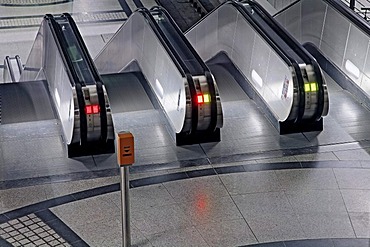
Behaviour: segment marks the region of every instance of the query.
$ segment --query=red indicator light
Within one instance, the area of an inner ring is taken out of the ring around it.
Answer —
[[[86,105],[85,108],[85,113],[88,114],[92,114],[92,106],[90,105]]]
[[[197,100],[198,104],[203,104],[204,100],[203,102],[203,95],[197,95]]]
[[[88,114],[96,114],[100,113],[100,109],[99,105],[86,105],[85,108],[85,113]]]
[[[93,114],[98,114],[100,112],[100,108],[99,105],[92,105],[92,110]]]

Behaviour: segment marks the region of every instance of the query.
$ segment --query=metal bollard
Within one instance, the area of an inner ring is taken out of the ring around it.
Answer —
[[[121,183],[121,212],[122,220],[121,218],[122,224],[122,246],[127,247],[131,246],[130,223],[130,212],[129,189],[129,166],[134,163],[134,139],[133,135],[129,132],[119,132],[117,140],[117,162],[120,167]]]

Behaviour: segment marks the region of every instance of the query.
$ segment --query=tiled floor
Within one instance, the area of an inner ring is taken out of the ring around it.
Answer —
[[[213,72],[220,84],[225,120],[221,142],[181,147],[176,147],[162,129],[157,129],[157,137],[164,137],[156,141],[148,140],[143,130],[137,132],[137,163],[130,169],[132,246],[255,246],[260,243],[265,247],[297,247],[301,246],[370,247],[370,111],[363,107],[349,94],[327,77],[331,105],[329,114],[324,120],[324,131],[280,136],[259,110],[257,105],[237,89],[237,85],[221,67],[216,67]],[[0,246],[121,246],[119,174],[115,155],[101,155],[67,159],[61,139],[57,119],[38,122],[0,125]],[[29,19],[48,13],[73,12],[77,13],[103,11],[114,13],[122,20],[140,1],[133,0],[127,1],[115,0],[97,1],[75,0],[53,5],[8,7],[0,4],[0,25],[6,17],[30,15]],[[25,63],[38,27],[4,29],[0,27],[0,57],[19,54]],[[82,21],[78,24],[93,58],[122,23],[118,22],[86,23]],[[153,1],[142,1],[145,6],[151,6]],[[152,119],[156,119],[153,112],[146,112]],[[140,119],[140,113],[133,113],[133,118]]]

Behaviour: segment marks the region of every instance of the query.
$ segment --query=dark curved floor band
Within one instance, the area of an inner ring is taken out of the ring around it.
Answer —
[[[242,247],[296,247],[369,247],[370,245],[370,239],[366,238],[360,239],[352,239],[345,238],[341,239],[317,239],[301,240],[285,241],[269,243],[257,244],[253,245],[239,246]]]
[[[74,1],[72,0],[58,0],[60,1],[56,1],[47,3],[36,3],[32,2],[28,3],[0,3],[0,6],[11,7],[30,7],[41,6],[45,6],[61,4],[72,2]]]

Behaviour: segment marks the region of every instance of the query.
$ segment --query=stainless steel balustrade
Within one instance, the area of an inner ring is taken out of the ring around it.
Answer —
[[[338,0],[300,0],[278,14],[275,19],[281,23],[293,36],[307,47],[319,49],[324,57],[332,63],[344,73],[346,77],[336,81],[344,87],[349,87],[351,92],[351,86],[346,85],[347,81],[346,76],[352,80],[354,86],[352,93],[358,97],[370,108],[370,28],[367,22],[358,16],[344,4]],[[336,72],[331,73],[327,71],[329,75],[335,74]]]
[[[106,74],[136,71],[137,66],[128,66],[134,63],[136,63],[155,93],[166,115],[171,126],[175,133],[185,132],[191,130],[191,98],[187,76],[166,49],[161,41],[146,19],[144,13],[136,10],[116,33],[94,60],[96,66],[100,74]]]
[[[285,52],[280,47],[280,52],[267,41],[243,15],[236,7],[237,3],[230,1],[220,6],[198,23],[185,34],[205,62],[222,53],[226,54],[241,73],[249,82],[260,96],[268,108],[270,112],[279,123],[286,121],[296,121],[299,117],[299,106],[306,98],[298,93],[305,88],[299,88],[298,81],[302,79],[301,84],[309,82],[315,82],[321,74],[316,76],[312,65],[303,63],[299,58],[295,63],[295,67],[285,58],[281,54]],[[311,96],[312,102],[305,101],[305,107],[306,111],[301,118],[311,119],[318,106],[316,105],[311,108],[310,104],[317,104],[316,93],[313,92]],[[317,119],[318,121],[322,116],[327,114],[327,103],[322,113]],[[310,95],[309,90],[302,94]],[[290,56],[295,58],[295,54]]]
[[[74,82],[72,82],[64,65],[64,62],[50,28],[49,28],[46,20],[44,19],[40,27],[38,32],[30,54],[26,62],[24,70],[19,81],[47,80],[49,85],[49,92],[56,108],[61,124],[63,132],[63,136],[66,144],[71,144],[73,139],[80,141],[79,140],[79,136],[73,136],[75,118],[79,116],[79,111],[74,100],[75,94]]]
[[[45,15],[44,19],[37,34],[36,38],[19,81],[23,82],[38,81],[42,80],[47,82],[49,94],[61,124],[64,142],[68,146],[68,157],[92,154],[112,152],[114,148],[114,141],[113,129],[110,111],[110,106],[104,86],[102,83],[84,44],[78,30],[69,14],[65,14],[55,17],[51,15]]]

